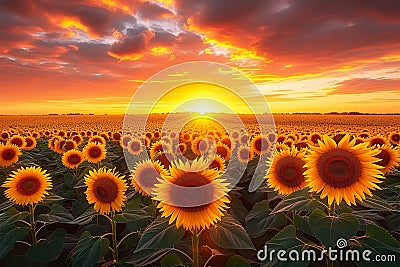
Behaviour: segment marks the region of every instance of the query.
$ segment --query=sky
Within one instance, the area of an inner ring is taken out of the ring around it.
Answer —
[[[301,1],[289,0],[232,0],[228,1],[216,0],[162,0],[156,1],[128,0],[101,0],[64,1],[30,0],[0,0],[0,114],[94,113],[99,114],[124,114],[133,95],[144,82],[163,69],[178,64],[193,61],[211,61],[228,65],[243,73],[255,83],[268,102],[273,113],[352,111],[379,113],[399,112],[400,94],[400,3],[395,0],[378,1],[374,0],[305,0]],[[181,98],[174,98],[176,102],[187,100],[190,96],[182,94]]]

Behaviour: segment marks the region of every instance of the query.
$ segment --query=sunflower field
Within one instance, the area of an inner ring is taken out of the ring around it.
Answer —
[[[194,121],[178,131],[163,128],[164,115],[149,117],[145,130],[122,130],[123,116],[108,116],[61,115],[57,116],[0,116],[0,266],[196,266],[236,267],[255,266],[374,266],[400,266],[400,116],[381,115],[369,116],[335,115],[274,115],[276,129],[270,129],[267,135],[262,134],[254,118],[241,115],[247,130],[227,132],[221,125]],[[134,161],[133,169],[127,166],[127,159]],[[229,117],[219,120],[229,123]],[[334,249],[335,257],[329,255]]]

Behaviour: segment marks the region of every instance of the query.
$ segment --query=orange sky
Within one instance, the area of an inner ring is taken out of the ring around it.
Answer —
[[[0,114],[37,114],[78,112],[82,113],[109,114],[124,113],[133,94],[143,82],[162,69],[180,63],[197,60],[223,63],[238,69],[256,83],[270,105],[272,112],[311,112],[354,111],[378,113],[399,112],[400,94],[400,49],[400,9],[398,1],[353,0],[324,1],[316,0],[295,1],[285,0],[268,1],[260,0],[240,1],[205,0],[201,1],[174,0],[163,1],[121,0],[85,1],[6,0],[0,2]],[[178,75],[173,79],[185,79]]]

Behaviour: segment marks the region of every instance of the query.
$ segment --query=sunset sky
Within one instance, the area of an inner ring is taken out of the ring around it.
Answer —
[[[226,64],[243,72],[258,86],[274,113],[291,112],[306,112],[355,111],[377,113],[400,112],[400,3],[396,0],[342,0],[332,1],[310,0],[299,1],[283,0],[270,1],[260,0],[210,0],[200,1],[176,0],[154,1],[102,0],[65,1],[27,0],[0,0],[0,114],[33,114],[66,113],[124,114],[132,96],[142,83],[158,72],[172,65],[192,61],[211,61]],[[184,79],[178,73],[173,79]]]

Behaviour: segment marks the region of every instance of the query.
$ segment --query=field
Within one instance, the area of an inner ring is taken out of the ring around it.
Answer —
[[[275,127],[258,125],[253,116],[241,115],[244,129],[229,124],[234,120],[228,115],[209,115],[212,119],[201,118],[192,120],[188,114],[175,115],[173,120],[187,122],[183,127],[163,129],[163,124],[168,115],[161,114],[149,116],[137,115],[124,124],[124,116],[108,115],[0,116],[0,266],[7,266],[280,266],[373,266],[380,260],[387,266],[396,266],[400,260],[400,115],[274,115]],[[335,250],[336,259],[330,255],[329,249]],[[226,131],[227,127],[239,129],[235,131]]]

